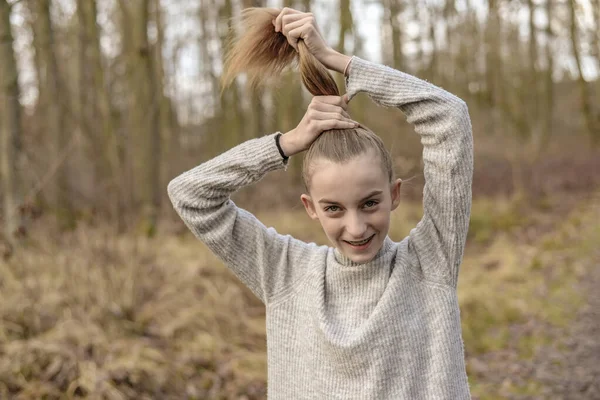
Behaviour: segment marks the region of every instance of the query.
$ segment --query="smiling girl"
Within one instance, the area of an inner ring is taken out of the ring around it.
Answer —
[[[266,305],[269,399],[469,399],[456,286],[468,228],[473,164],[471,123],[465,102],[438,87],[395,69],[336,52],[325,43],[312,15],[291,9],[246,8],[239,22],[244,30],[229,52],[223,79],[226,84],[242,71],[254,82],[273,76],[298,57],[302,80],[314,97],[296,129],[249,140],[175,178],[169,183],[168,193],[176,211],[196,237],[205,243]],[[388,236],[391,212],[398,207],[401,180],[395,179],[390,156],[377,135],[351,119],[347,112],[347,104],[358,92],[365,92],[376,104],[401,110],[422,139],[424,166],[423,218],[404,240],[394,243]],[[234,205],[229,196],[241,187],[258,182],[267,172],[286,168],[289,158],[304,151],[303,177],[307,192],[300,197],[309,216],[319,222],[334,247],[305,243],[266,227],[250,213]],[[347,93],[342,98],[327,68],[344,74]]]

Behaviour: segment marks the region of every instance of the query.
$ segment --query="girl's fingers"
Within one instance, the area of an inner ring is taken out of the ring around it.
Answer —
[[[312,118],[318,120],[345,120],[345,118],[341,113],[337,112],[325,112],[319,111],[314,114],[313,114]]]
[[[327,103],[318,103],[318,102],[313,104],[311,108],[317,111],[328,112],[336,112],[341,114],[345,112],[344,108],[337,105],[335,105]]]
[[[330,113],[332,112],[317,112],[311,115],[311,119],[319,123],[323,121],[330,121],[334,122],[337,121],[346,123],[347,122],[353,124],[357,124],[357,122],[353,120],[348,116],[344,116],[341,114],[336,112]]]
[[[279,33],[282,29],[282,21],[284,16],[290,14],[298,14],[302,12],[286,7],[281,10],[275,21],[275,31]]]
[[[317,122],[319,123],[317,125],[320,132],[333,129],[350,129],[354,128],[358,126],[358,124],[352,121],[326,120]]]
[[[308,18],[313,18],[313,14],[311,13],[297,12],[298,13],[293,13],[284,15],[282,18],[282,29],[285,29],[285,26],[300,20]]]
[[[348,105],[348,103],[344,97],[342,96],[316,96],[312,99],[316,103],[323,103],[337,105],[341,107],[346,110]]]
[[[300,15],[301,18],[292,22],[287,22],[284,19],[284,23],[282,31],[284,35],[289,36],[290,36],[291,32],[296,29],[301,27],[309,23],[313,19],[309,16],[304,16]]]
[[[306,28],[306,25],[302,24],[302,25],[293,30],[289,31],[287,35],[286,36],[288,41],[292,47],[298,51],[297,47],[297,43],[299,39],[303,39],[304,37],[305,32]]]

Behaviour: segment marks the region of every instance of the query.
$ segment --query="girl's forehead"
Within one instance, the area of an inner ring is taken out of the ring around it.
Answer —
[[[389,184],[386,173],[384,172],[380,162],[377,158],[366,154],[354,158],[344,163],[338,163],[328,160],[321,159],[316,161],[312,167],[311,184],[310,191],[314,200],[318,201],[323,198],[336,201],[336,202],[359,200],[377,190],[382,191],[389,188]]]

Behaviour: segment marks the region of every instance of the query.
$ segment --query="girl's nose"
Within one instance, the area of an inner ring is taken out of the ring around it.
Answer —
[[[346,225],[346,230],[351,239],[364,239],[364,235],[367,229],[367,225],[363,219],[359,215],[350,216],[350,217]]]

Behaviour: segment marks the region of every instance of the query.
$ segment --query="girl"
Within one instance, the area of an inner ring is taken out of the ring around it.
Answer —
[[[285,134],[277,133],[248,141],[186,172],[170,182],[167,190],[175,209],[195,236],[202,240],[266,305],[269,399],[470,399],[466,374],[456,287],[470,215],[472,171],[472,132],[467,106],[461,99],[429,83],[386,66],[338,53],[325,44],[312,15],[287,8],[282,10],[253,8],[244,10],[241,20],[246,33],[236,41],[226,61],[225,83],[242,70],[254,82],[276,73],[298,56],[303,81],[314,97],[298,127]],[[394,178],[390,156],[379,138],[365,127],[352,121],[346,111],[348,102],[359,92],[365,92],[379,105],[401,109],[422,139],[425,181],[423,218],[404,240],[396,244],[387,236],[391,211],[398,207],[401,181]],[[269,171],[286,168],[288,158],[306,150],[302,172],[307,192],[300,197],[310,217],[320,222],[333,247],[305,243],[265,227],[250,213],[237,207],[229,198],[233,191],[259,181]],[[344,74],[347,94],[341,98],[327,68]]]

